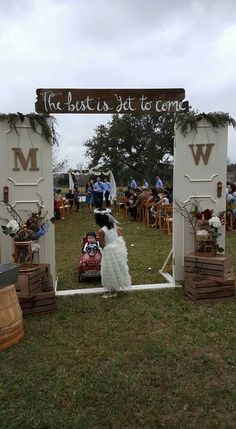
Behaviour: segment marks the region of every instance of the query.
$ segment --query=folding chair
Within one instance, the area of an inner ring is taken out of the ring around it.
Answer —
[[[161,231],[166,232],[170,235],[172,234],[173,216],[173,206],[172,204],[164,205],[158,204],[158,211],[156,220],[155,224]]]
[[[171,235],[173,231],[173,205],[169,204],[164,206],[165,212],[165,219],[164,224],[165,222],[164,228],[164,232],[167,232],[168,235]]]
[[[147,225],[150,226],[151,216],[150,210],[151,208],[154,204],[152,201],[151,203],[147,203],[145,209],[145,220],[144,220]]]

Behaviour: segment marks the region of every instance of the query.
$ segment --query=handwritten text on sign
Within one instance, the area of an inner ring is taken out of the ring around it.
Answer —
[[[128,113],[148,113],[183,112],[188,110],[188,102],[184,101],[185,95],[184,89],[37,89],[37,101],[35,105],[36,112],[41,113],[52,113],[56,114],[63,113]]]

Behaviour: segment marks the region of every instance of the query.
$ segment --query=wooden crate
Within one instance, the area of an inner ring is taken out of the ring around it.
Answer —
[[[42,292],[36,295],[34,298],[30,299],[24,299],[20,298],[19,301],[22,310],[23,316],[30,315],[45,313],[50,313],[56,311],[56,300],[55,293],[54,291],[50,291],[48,292]]]
[[[45,277],[43,281],[42,290],[43,291],[53,291],[54,289],[52,276],[50,272],[50,264],[40,264],[45,267]]]
[[[211,279],[204,276],[193,275],[189,274],[185,274],[185,293],[188,298],[196,302],[208,301],[227,300],[232,299],[235,295],[234,278],[231,276],[227,276],[223,279],[221,278],[215,279]]]
[[[44,266],[40,266],[40,267],[30,272],[19,273],[19,276],[15,286],[18,298],[31,298],[38,294],[42,289],[43,284],[45,281],[45,268]]]
[[[209,257],[198,256],[194,254],[191,254],[184,257],[184,272],[187,273],[197,274],[201,276],[207,276],[208,278],[215,279],[224,278],[232,274],[232,256],[226,255],[220,255]]]
[[[48,291],[53,290],[53,285],[51,280],[51,276],[49,266],[49,264],[40,264],[40,267],[33,271],[27,272],[21,272],[15,285],[18,298],[23,298],[28,299],[32,298],[42,291]]]

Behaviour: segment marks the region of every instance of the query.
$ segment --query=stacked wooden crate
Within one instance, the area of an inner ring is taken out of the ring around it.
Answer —
[[[15,285],[17,294],[22,311],[23,315],[27,315],[45,313],[51,312],[56,310],[55,293],[53,289],[53,285],[51,276],[50,272],[50,268],[48,264],[40,264],[39,268],[31,271],[20,272],[18,279]]]
[[[191,254],[184,257],[184,269],[185,291],[187,297],[195,302],[208,301],[216,301],[221,300],[226,301],[232,299],[235,295],[234,279],[233,274],[232,261],[232,257],[228,255],[206,256],[198,256],[194,254]]]

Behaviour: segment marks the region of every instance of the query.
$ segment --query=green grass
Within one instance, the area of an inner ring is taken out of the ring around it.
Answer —
[[[0,428],[5,429],[37,428],[44,429],[58,428],[79,429],[148,429],[235,428],[236,414],[236,340],[235,301],[224,303],[197,305],[185,300],[182,289],[166,290],[120,294],[116,300],[103,301],[99,296],[78,296],[57,298],[58,311],[54,314],[25,318],[25,339],[0,353]],[[159,282],[158,271],[166,257],[171,245],[169,238],[140,224],[121,222],[128,245],[130,270],[135,284]],[[80,248],[80,237],[94,224],[92,215],[85,220],[81,213],[56,224],[57,240],[57,259],[60,278],[59,285],[61,289],[77,287],[76,266]],[[230,232],[227,236],[227,249],[233,256],[236,268],[236,235]],[[153,248],[153,236],[157,242],[157,248]]]
[[[158,271],[162,266],[171,248],[172,242],[172,238],[167,236],[155,229],[149,228],[145,225],[141,223],[131,222],[127,215],[118,215],[114,212],[115,216],[119,218],[128,250],[130,272],[132,279],[132,284],[141,284],[164,283],[165,281]],[[94,215],[89,213],[83,204],[82,209],[80,213],[75,213],[56,224],[57,244],[56,248],[57,270],[59,278],[58,289],[68,289],[85,288],[93,286],[100,287],[100,282],[84,282],[79,285],[77,272],[78,268],[78,262],[81,249],[81,239],[88,231],[97,230],[98,228],[95,224]]]

